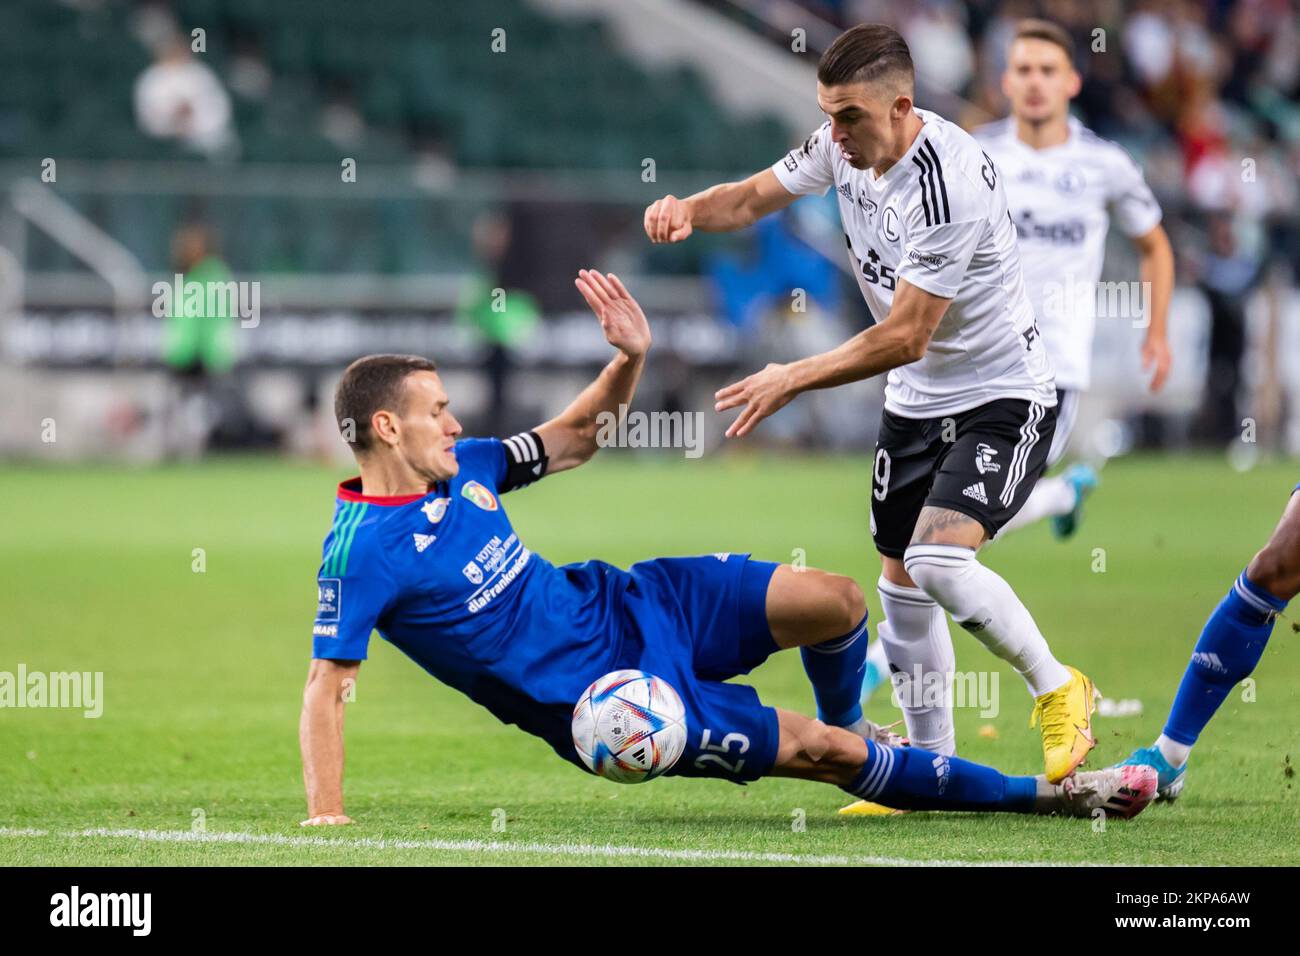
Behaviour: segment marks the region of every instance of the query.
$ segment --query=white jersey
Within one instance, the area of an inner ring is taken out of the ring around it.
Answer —
[[[1161,222],[1161,210],[1133,159],[1118,145],[1099,137],[1071,116],[1068,140],[1057,146],[1038,150],[1020,141],[1011,118],[974,130],[975,137],[996,163],[1005,184],[1012,217],[1019,235],[1025,284],[1057,376],[1059,387],[1084,390],[1089,386],[1092,343],[1096,317],[1096,292],[1102,269],[1110,215],[1130,237],[1144,235]]]
[[[889,313],[898,279],[952,301],[921,360],[889,371],[885,393],[887,410],[906,418],[933,418],[965,411],[999,399],[1022,399],[1053,407],[1056,403],[1053,374],[1024,288],[1015,234],[998,172],[971,135],[932,112],[916,109],[924,124],[905,155],[880,177],[872,170],[855,170],[831,139],[828,122],[771,168],[784,187],[794,194],[823,194],[834,185],[855,277],[875,320],[884,321]]]

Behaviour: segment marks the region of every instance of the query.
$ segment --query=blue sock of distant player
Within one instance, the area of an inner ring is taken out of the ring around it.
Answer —
[[[1038,787],[1037,778],[1030,776],[1008,776],[994,769],[956,757],[950,757],[913,747],[889,748],[867,740],[868,757],[862,769],[851,785],[841,788],[855,796],[898,809],[1030,812],[1034,809]]]
[[[1163,733],[1156,745],[1174,768],[1183,766],[1192,746],[1233,687],[1253,671],[1261,657],[1272,630],[1274,616],[1288,604],[1250,581],[1243,571],[1227,595],[1208,618],[1179,688]]]
[[[847,634],[816,645],[801,647],[801,654],[805,670],[812,684],[817,706],[818,718],[827,724],[847,728],[862,718],[860,696],[869,636],[867,630],[868,615],[864,615],[859,625]]]

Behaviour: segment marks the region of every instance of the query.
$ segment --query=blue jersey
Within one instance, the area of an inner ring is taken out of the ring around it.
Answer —
[[[643,561],[625,570],[596,560],[557,567],[524,546],[507,517],[499,496],[543,476],[547,462],[540,438],[530,432],[505,439],[468,439],[455,443],[459,474],[421,494],[391,497],[363,496],[358,478],[339,485],[332,528],[325,539],[318,579],[318,608],[313,630],[314,658],[362,661],[373,629],[435,677],[471,697],[498,717],[546,740],[562,756],[580,766],[569,732],[573,708],[590,682],[623,667],[642,669],[666,679],[680,694],[687,714],[688,744],[671,773],[749,781],[765,774],[775,761],[780,730],[775,711],[762,705],[752,688],[727,681],[761,663],[776,647],[766,621],[766,591],[776,565],[729,553]]]
[[[457,688],[505,720],[538,732],[531,717],[555,705],[569,712],[591,679],[616,669],[623,635],[619,601],[628,584],[628,572],[597,561],[558,568],[526,547],[514,531],[499,496],[539,476],[542,464],[535,437],[527,433],[506,440],[468,439],[455,443],[459,474],[422,495],[379,497],[360,494],[359,478],[339,485],[332,528],[325,539],[318,581],[318,608],[313,630],[313,657],[328,659],[365,660],[372,628],[442,682]]]

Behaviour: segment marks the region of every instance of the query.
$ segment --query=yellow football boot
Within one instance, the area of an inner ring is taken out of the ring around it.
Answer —
[[[865,800],[859,800],[836,811],[841,815],[881,816],[890,815],[902,815],[909,811],[891,808]]]
[[[1079,766],[1097,742],[1091,731],[1091,716],[1095,709],[1095,700],[1100,696],[1091,680],[1075,668],[1067,666],[1072,680],[1062,687],[1036,698],[1030,721],[1031,728],[1039,723],[1042,737],[1046,778],[1053,784],[1061,782]]]

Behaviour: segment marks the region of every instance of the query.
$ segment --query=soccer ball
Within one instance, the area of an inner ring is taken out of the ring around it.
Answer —
[[[674,688],[660,678],[632,668],[610,673],[593,682],[582,695],[573,711],[572,736],[577,753],[589,770],[621,784],[644,782],[670,769],[680,757],[685,747],[687,730],[683,703]]]

